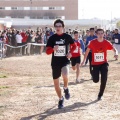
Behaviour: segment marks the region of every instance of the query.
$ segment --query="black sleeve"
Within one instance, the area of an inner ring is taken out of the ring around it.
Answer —
[[[52,47],[53,49],[54,45],[54,40],[52,36],[48,39],[46,47]]]
[[[74,42],[74,41],[70,35],[68,35],[68,39],[70,44],[73,44]]]

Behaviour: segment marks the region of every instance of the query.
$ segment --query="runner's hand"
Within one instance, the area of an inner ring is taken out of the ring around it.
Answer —
[[[81,64],[81,68],[84,64],[84,63],[83,61]]]
[[[54,49],[54,51],[58,50],[59,45],[55,45],[53,49]]]
[[[72,54],[70,53],[69,54],[68,52],[67,57],[69,60],[72,56]]]
[[[118,55],[114,55],[114,58],[117,59],[118,59]]]

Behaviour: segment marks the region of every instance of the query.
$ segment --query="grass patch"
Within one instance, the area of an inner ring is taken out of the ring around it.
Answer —
[[[0,74],[0,78],[7,78],[7,76],[2,74]]]
[[[0,89],[6,89],[10,87],[7,86],[0,86]]]

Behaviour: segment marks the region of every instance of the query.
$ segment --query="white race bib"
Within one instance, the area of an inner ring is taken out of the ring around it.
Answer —
[[[104,60],[104,53],[94,53],[94,61],[97,62],[103,62]]]
[[[54,56],[65,56],[66,55],[66,51],[65,46],[60,46],[57,48],[59,49],[54,52]]]
[[[78,53],[79,48],[77,47],[79,46],[77,46],[73,53]]]
[[[115,43],[118,43],[120,41],[117,39],[115,39]]]

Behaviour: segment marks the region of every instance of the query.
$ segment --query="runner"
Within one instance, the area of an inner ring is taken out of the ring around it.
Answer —
[[[62,95],[59,82],[59,79],[62,73],[62,75],[64,83],[64,88],[65,98],[68,100],[70,97],[70,95],[68,87],[68,80],[69,68],[70,60],[69,60],[72,56],[72,52],[76,49],[76,45],[73,40],[71,36],[65,33],[63,33],[64,27],[64,22],[61,20],[59,19],[54,22],[54,26],[56,30],[56,34],[55,34],[49,38],[46,46],[47,47],[46,52],[48,55],[51,54],[52,54],[52,60],[51,64],[52,68],[52,72],[54,83],[55,89],[57,94],[59,98],[58,108],[60,109],[64,107],[64,97]],[[69,44],[71,44],[72,48],[69,53],[68,50]]]
[[[77,47],[75,51],[74,49],[74,53],[73,51],[71,61],[72,69],[75,70],[76,70],[76,83],[79,83],[79,79],[80,69],[81,57],[80,48],[82,48],[82,52],[84,56],[85,50],[85,46],[83,42],[83,40],[79,40],[79,35],[78,31],[74,31],[74,40],[75,42]],[[72,50],[72,47],[71,48]]]
[[[95,29],[94,28],[90,28],[90,35],[91,36],[87,37],[86,42],[86,46],[88,46],[89,42],[95,39],[96,38],[98,37],[95,35]],[[92,71],[91,73],[92,69],[91,63],[92,59],[92,51],[90,51],[88,55],[89,62],[89,66],[91,77],[91,79],[93,79],[92,76]]]
[[[120,54],[120,35],[117,28],[116,30],[115,28],[115,34],[113,35],[114,45],[114,46],[118,51]],[[115,60],[118,60],[116,57]]]
[[[90,50],[92,50],[92,72],[93,82],[97,83],[98,81],[99,83],[99,73],[101,73],[101,80],[100,91],[98,95],[98,100],[101,100],[101,96],[102,97],[106,86],[108,71],[108,67],[109,65],[107,61],[107,50],[113,50],[115,53],[115,58],[118,58],[118,51],[113,46],[110,42],[104,39],[104,30],[102,29],[97,29],[96,34],[98,38],[90,42],[89,44],[86,52],[85,55],[83,62],[80,64],[83,65],[85,61]]]

